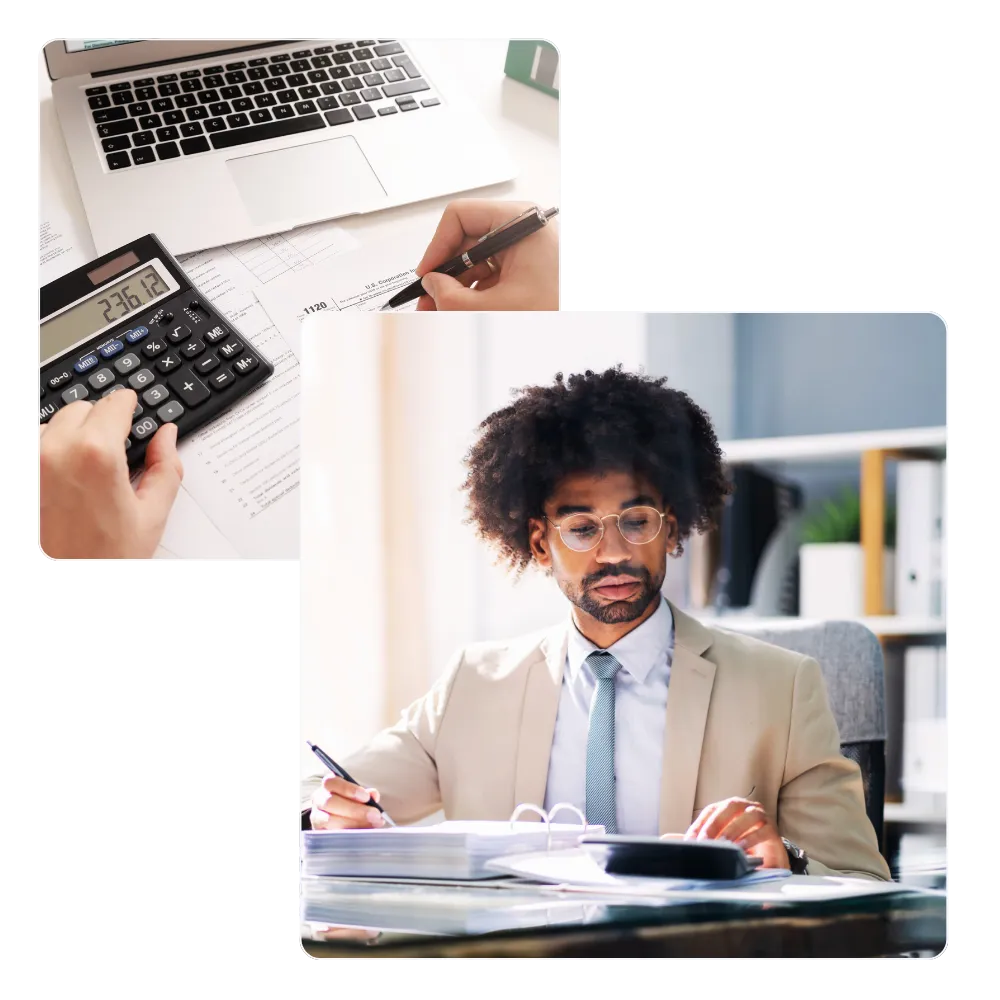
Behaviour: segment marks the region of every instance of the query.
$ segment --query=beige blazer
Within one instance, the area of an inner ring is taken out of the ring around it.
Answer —
[[[829,706],[819,666],[814,659],[744,636],[705,626],[670,605],[675,621],[675,646],[669,685],[659,798],[659,833],[683,833],[705,805],[752,790],[782,835],[807,851],[810,874],[845,874],[888,880],[890,874],[865,811],[861,775],[857,764],[840,754],[838,728]],[[544,633],[503,642],[475,644],[461,649],[429,692],[404,711],[399,722],[341,763],[357,780],[380,790],[384,807],[397,823],[414,822],[442,808],[448,819],[507,819],[519,802],[543,803],[570,626],[568,622]],[[303,808],[321,779],[318,775],[303,782]]]

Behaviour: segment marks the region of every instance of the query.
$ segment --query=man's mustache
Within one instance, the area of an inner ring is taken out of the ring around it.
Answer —
[[[585,589],[598,585],[601,580],[605,578],[625,575],[632,576],[646,584],[651,584],[651,575],[645,567],[633,567],[621,564],[609,565],[583,579],[583,585]]]

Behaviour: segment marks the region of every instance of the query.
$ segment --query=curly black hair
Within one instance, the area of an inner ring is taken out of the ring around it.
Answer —
[[[567,377],[557,373],[553,385],[524,387],[513,392],[515,401],[489,415],[479,426],[479,435],[464,459],[469,471],[462,488],[468,493],[469,521],[512,569],[519,573],[531,562],[528,519],[543,517],[543,506],[563,477],[573,472],[626,470],[644,476],[657,490],[678,520],[678,556],[685,537],[715,525],[730,487],[723,467],[721,450],[708,415],[686,393],[666,386],[667,378],[625,372],[620,365],[600,373],[589,371]]]

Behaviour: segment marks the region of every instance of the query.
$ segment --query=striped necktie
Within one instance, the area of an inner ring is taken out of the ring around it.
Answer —
[[[607,833],[617,833],[615,775],[615,676],[622,666],[609,652],[598,650],[588,655],[587,660],[597,680],[597,688],[590,715],[587,746],[586,775],[586,815],[589,824],[603,824]]]

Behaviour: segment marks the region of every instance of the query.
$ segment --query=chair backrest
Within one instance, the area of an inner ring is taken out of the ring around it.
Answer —
[[[856,761],[861,769],[867,813],[882,846],[885,779],[885,747],[886,733],[884,665],[880,643],[873,633],[859,622],[835,621],[811,624],[790,623],[786,626],[760,627],[749,623],[744,628],[735,616],[725,627],[816,659],[822,671],[831,708],[839,729],[842,754]]]

